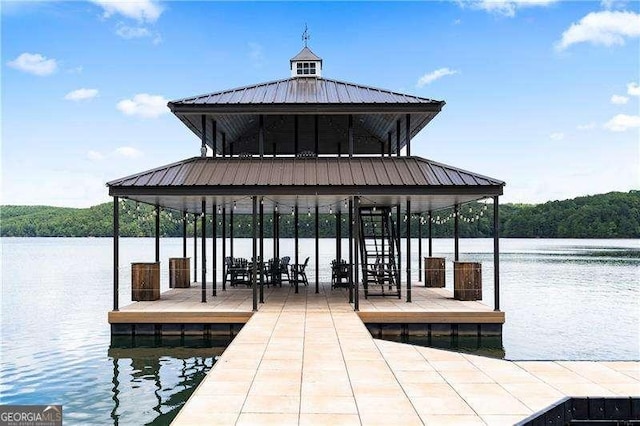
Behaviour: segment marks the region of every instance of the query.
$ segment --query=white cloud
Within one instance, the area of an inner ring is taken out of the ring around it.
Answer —
[[[125,147],[120,147],[115,150],[116,154],[128,158],[136,158],[141,156],[142,152],[139,150],[135,148],[127,146],[123,146]]]
[[[539,6],[547,6],[558,1],[559,0],[486,0],[464,1],[459,0],[458,4],[463,7],[469,5],[474,8],[479,9],[499,15],[510,17],[515,16],[517,10],[521,8]]]
[[[619,95],[612,95],[610,101],[612,104],[621,105],[628,103],[629,99],[628,97]]]
[[[163,9],[157,1],[151,0],[121,1],[122,0],[92,0],[92,2],[102,7],[104,11],[104,16],[108,18],[115,14],[119,14],[125,17],[137,20],[139,22],[155,22],[160,16],[163,11]]]
[[[56,71],[57,67],[57,63],[55,59],[48,59],[44,56],[40,54],[34,54],[25,52],[12,61],[8,62],[8,65],[16,69],[36,75],[43,76],[49,75]]]
[[[456,70],[452,70],[448,68],[441,68],[429,73],[425,74],[421,77],[419,79],[416,85],[419,89],[431,83],[436,80],[449,75],[454,75],[460,72]]]
[[[133,27],[122,24],[119,24],[116,30],[116,34],[124,39],[128,39],[149,37],[152,35],[148,28],[144,27]]]
[[[64,99],[74,101],[79,101],[91,99],[97,96],[99,92],[97,89],[90,89],[82,88],[70,92],[65,95]]]
[[[148,118],[154,118],[166,113],[169,112],[167,105],[168,100],[159,95],[152,95],[143,93],[141,94],[137,94],[131,99],[126,99],[119,102],[118,103],[116,108],[126,115],[137,116]]]
[[[104,155],[97,151],[91,150],[87,152],[87,158],[90,160],[95,161],[99,161],[103,159],[104,159]]]
[[[600,12],[592,12],[585,16],[577,23],[572,24],[567,30],[563,32],[561,40],[556,43],[556,50],[563,50],[574,44],[588,42],[598,45],[610,46],[617,45],[624,45],[626,38],[640,37],[640,15],[633,12],[625,11],[602,11]]]
[[[626,1],[612,0],[602,0],[601,2],[601,6],[605,9],[609,10],[614,9],[623,9],[625,8],[627,3]]]
[[[565,134],[561,132],[554,132],[549,135],[549,137],[551,140],[558,141],[564,140],[565,136]]]
[[[580,125],[577,126],[577,130],[585,131],[586,130],[591,130],[595,128],[596,127],[596,123],[595,122],[591,122],[586,124]]]
[[[78,67],[71,68],[67,70],[67,73],[74,74],[80,74],[83,72],[83,68],[82,66],[78,66]]]
[[[622,132],[631,129],[636,128],[640,128],[640,115],[634,115],[618,114],[606,123],[604,125],[605,128],[611,131],[616,132]]]
[[[640,96],[640,86],[637,82],[632,82],[627,84],[627,94],[631,96]]]

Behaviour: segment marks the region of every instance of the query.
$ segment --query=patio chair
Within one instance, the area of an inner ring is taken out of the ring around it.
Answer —
[[[233,265],[233,259],[228,256],[224,258],[223,269],[223,283],[226,284],[227,282],[232,283],[233,281],[232,273]]]
[[[289,269],[290,256],[286,256],[280,259],[279,276],[280,283],[281,285],[284,281],[291,283]]]
[[[293,282],[298,283],[302,282],[306,286],[308,286],[308,280],[306,274],[306,268],[309,262],[309,258],[308,256],[303,264],[295,264],[291,265],[291,272],[293,276]]]
[[[350,284],[351,280],[351,265],[347,261],[340,259],[342,260],[334,260],[331,262],[332,268],[332,288],[348,288]]]

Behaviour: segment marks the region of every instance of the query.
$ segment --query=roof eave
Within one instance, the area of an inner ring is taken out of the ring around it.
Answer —
[[[446,101],[434,101],[430,103],[313,103],[294,103],[244,104],[176,104],[169,101],[168,106],[174,115],[183,114],[208,114],[212,113],[223,114],[227,113],[240,114],[270,113],[274,114],[285,113],[307,114],[324,113],[439,113]]]

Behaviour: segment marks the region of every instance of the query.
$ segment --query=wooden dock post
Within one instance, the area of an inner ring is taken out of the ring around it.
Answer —
[[[169,288],[190,288],[190,257],[181,257],[179,258],[169,258]]]
[[[132,301],[152,301],[160,299],[160,262],[150,262],[148,263],[132,263]]]
[[[481,264],[474,262],[454,262],[454,299],[465,301],[473,301],[482,299],[482,289]]]
[[[434,288],[445,288],[445,258],[437,257],[424,257],[424,266],[425,276],[424,280],[425,284],[425,287]]]

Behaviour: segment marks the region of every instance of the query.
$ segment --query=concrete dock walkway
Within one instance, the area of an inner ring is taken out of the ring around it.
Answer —
[[[342,297],[331,298],[325,294],[281,292],[273,296],[249,320],[175,418],[173,425],[213,424],[218,425],[255,425],[264,424],[287,425],[351,425],[508,425],[520,420],[565,396],[640,396],[640,362],[512,362],[373,339],[358,316]]]

